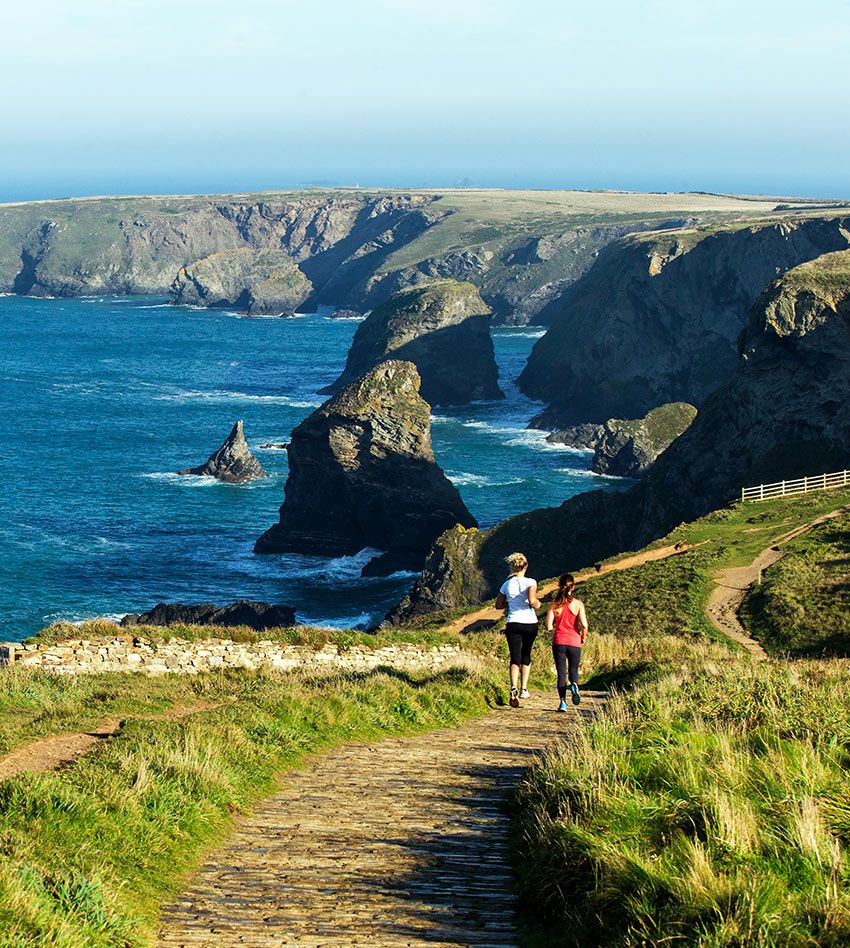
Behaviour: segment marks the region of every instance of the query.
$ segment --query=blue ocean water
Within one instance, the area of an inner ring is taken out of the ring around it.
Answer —
[[[0,640],[18,640],[59,619],[72,620],[144,610],[159,601],[220,602],[248,598],[294,605],[302,622],[361,626],[381,616],[413,583],[410,574],[361,580],[358,571],[370,554],[332,560],[293,556],[257,556],[251,551],[255,538],[276,520],[287,472],[286,451],[259,449],[260,444],[286,441],[292,429],[323,400],[316,392],[338,376],[357,323],[316,314],[293,319],[243,318],[231,313],[171,307],[156,299],[127,298],[56,300],[4,297],[0,298],[0,360],[4,424],[0,445],[3,485],[0,519]],[[624,482],[591,474],[587,454],[547,445],[542,434],[524,428],[539,406],[523,397],[513,384],[540,330],[496,329],[494,339],[506,401],[434,411],[432,434],[436,456],[483,527],[532,507],[555,504],[584,489],[622,487]],[[247,437],[270,477],[248,485],[226,485],[209,478],[176,476],[175,470],[202,463],[242,417]]]

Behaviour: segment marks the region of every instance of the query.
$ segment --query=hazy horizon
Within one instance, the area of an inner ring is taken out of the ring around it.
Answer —
[[[690,191],[845,199],[850,197],[844,154],[850,144],[850,126],[841,70],[845,37],[850,34],[850,6],[835,0],[812,0],[803,8],[790,0],[752,0],[745,8],[731,0],[698,0],[686,5],[656,0],[637,6],[624,0],[605,0],[589,9],[547,0],[433,1],[426,7],[408,0],[366,0],[357,7],[333,0],[315,6],[248,0],[236,7],[218,0],[173,5],[162,0],[131,0],[119,6],[100,0],[83,0],[74,6],[47,0],[6,12],[7,35],[14,38],[0,64],[8,94],[0,107],[5,146],[0,155],[0,201],[112,194],[218,193],[292,189],[304,185],[445,188],[467,181],[479,187],[599,190]]]

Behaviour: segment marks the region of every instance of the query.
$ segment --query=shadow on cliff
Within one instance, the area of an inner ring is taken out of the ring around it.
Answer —
[[[298,265],[314,286],[314,291],[301,307],[304,311],[312,311],[319,305],[356,304],[361,301],[354,292],[365,280],[374,275],[388,257],[423,233],[440,218],[424,213],[427,203],[414,207],[391,207],[375,216],[373,204],[366,206],[358,214],[348,235],[327,249],[316,254]],[[388,243],[381,237],[391,231],[392,238]],[[363,253],[363,248],[371,244],[373,249]]]

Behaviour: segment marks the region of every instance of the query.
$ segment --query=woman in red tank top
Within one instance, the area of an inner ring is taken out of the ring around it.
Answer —
[[[573,596],[575,582],[572,574],[563,574],[559,580],[559,588],[547,614],[547,629],[553,633],[552,648],[558,677],[559,711],[567,711],[566,696],[568,679],[574,705],[578,705],[581,699],[578,687],[578,674],[581,652],[588,630],[587,618],[583,602]]]

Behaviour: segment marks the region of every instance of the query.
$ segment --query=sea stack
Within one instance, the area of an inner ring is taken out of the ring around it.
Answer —
[[[420,568],[431,544],[444,530],[457,524],[476,525],[458,492],[435,461],[431,443],[429,406],[419,394],[420,378],[413,363],[391,360],[378,365],[328,400],[293,431],[289,446],[289,475],[279,521],[258,539],[254,551],[261,553],[291,552],[329,556],[351,555],[368,546],[386,553],[366,567],[371,574],[390,572],[400,568]]]
[[[239,420],[235,424],[230,433],[218,450],[213,453],[203,465],[178,471],[179,475],[194,475],[211,476],[228,483],[240,483],[265,477],[266,473],[259,462],[250,451],[244,435],[243,421]]]
[[[391,359],[411,361],[416,367],[421,379],[421,395],[431,405],[458,405],[477,400],[504,398],[498,384],[498,372],[489,328],[491,312],[473,283],[443,280],[422,286],[396,292],[388,301],[374,309],[358,327],[342,374],[324,393],[333,393],[381,362]]]

